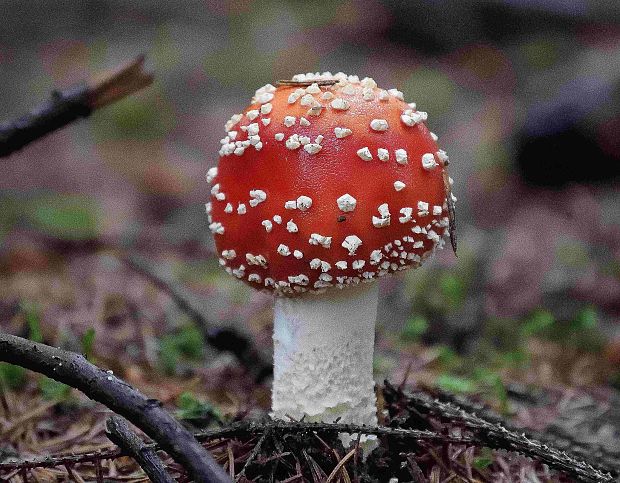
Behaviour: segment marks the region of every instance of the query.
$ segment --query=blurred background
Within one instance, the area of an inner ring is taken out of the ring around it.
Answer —
[[[119,261],[118,249],[138,253],[201,305],[213,324],[239,327],[270,357],[272,299],[247,288],[218,268],[203,206],[208,197],[205,172],[216,163],[225,120],[245,107],[256,87],[303,72],[329,70],[374,77],[382,88],[397,87],[429,115],[428,125],[439,137],[439,145],[449,153],[456,197],[459,244],[458,259],[447,249],[420,269],[383,281],[376,360],[376,378],[430,384],[452,391],[483,393],[505,404],[508,384],[521,383],[545,387],[620,387],[620,6],[615,0],[371,0],[94,1],[0,1],[0,118],[12,120],[48,97],[50,90],[67,87],[144,52],[157,77],[153,86],[51,136],[2,161],[0,181],[0,323],[3,329],[85,351],[134,382],[153,383],[160,398],[177,396],[179,388],[199,391],[225,412],[269,407],[268,386],[252,386],[232,356],[209,349],[196,327],[164,293]],[[5,374],[5,380],[18,388],[20,375]]]

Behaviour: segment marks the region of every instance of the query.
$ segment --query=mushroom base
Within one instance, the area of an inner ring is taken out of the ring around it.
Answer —
[[[373,356],[378,297],[378,283],[374,282],[340,290],[332,289],[321,295],[309,294],[294,298],[276,298],[274,320],[274,378],[272,396],[272,417],[279,419],[293,418],[308,421],[335,422],[376,425],[377,421],[373,374]]]

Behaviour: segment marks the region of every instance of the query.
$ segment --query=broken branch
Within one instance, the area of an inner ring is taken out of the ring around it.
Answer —
[[[24,339],[16,336],[0,333],[0,361],[16,365],[38,372],[81,391],[90,398],[103,404],[115,412],[123,416],[143,431],[155,441],[179,463],[191,476],[196,482],[230,482],[230,479],[209,453],[200,445],[189,431],[161,407],[160,401],[148,398],[125,382],[89,362],[81,355]]]
[[[153,483],[174,483],[175,481],[167,472],[162,462],[154,449],[147,446],[129,427],[123,418],[116,416],[111,416],[106,422],[106,434],[110,440],[134,458]]]
[[[116,101],[150,85],[153,80],[153,74],[145,72],[144,67],[145,56],[141,56],[109,73],[102,74],[97,81],[89,83],[83,83],[61,91],[53,91],[50,99],[19,119],[9,122],[0,124],[0,157],[6,157],[30,143],[80,118],[89,116],[93,111]]]
[[[507,428],[503,423],[490,421],[467,411],[455,404],[441,402],[421,392],[406,394],[386,381],[384,392],[386,399],[401,399],[412,413],[430,414],[442,420],[461,423],[466,429],[472,432],[477,443],[493,449],[501,449],[519,453],[539,461],[580,481],[591,482],[602,482],[613,481],[612,475],[605,470],[596,468],[587,462],[579,459],[566,452],[527,436],[524,432],[518,433]]]
[[[142,275],[154,285],[169,295],[179,308],[195,321],[203,332],[206,342],[217,350],[231,352],[253,377],[256,382],[260,383],[273,372],[271,364],[264,360],[250,339],[233,328],[212,327],[200,307],[197,306],[179,285],[161,275],[145,260],[139,257],[130,255],[122,258],[123,262],[134,271]]]
[[[403,405],[420,414],[427,414],[453,422],[461,422],[470,434],[458,436],[425,430],[388,427],[374,427],[344,424],[270,421],[243,421],[213,430],[200,431],[194,434],[197,440],[202,443],[235,438],[258,438],[259,443],[267,433],[275,441],[281,440],[287,434],[311,433],[336,435],[342,433],[354,433],[380,436],[392,441],[425,442],[445,445],[450,444],[472,446],[484,446],[494,449],[501,449],[522,454],[573,477],[575,480],[591,482],[612,482],[617,474],[613,468],[596,468],[570,454],[563,452],[552,446],[543,444],[526,435],[507,429],[498,422],[487,421],[452,404],[443,403],[422,394],[406,394],[387,384],[385,388],[386,397],[402,397]],[[63,464],[85,462],[114,458],[124,454],[115,448],[114,450],[61,457],[9,463],[0,463],[0,472],[9,472],[24,468],[59,466]],[[251,457],[261,451],[258,443],[248,457],[248,467],[252,462]],[[145,445],[153,449],[158,448],[155,443]],[[415,473],[415,460],[410,460],[409,464],[414,467]],[[613,471],[615,476],[610,475],[607,471]]]

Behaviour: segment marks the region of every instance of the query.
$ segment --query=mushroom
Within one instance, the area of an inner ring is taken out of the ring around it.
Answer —
[[[424,125],[427,115],[404,101],[401,91],[379,89],[373,79],[341,74],[300,74],[276,87],[269,84],[257,90],[249,107],[226,122],[218,167],[209,169],[207,179],[212,185],[207,211],[221,264],[227,272],[255,288],[274,294],[274,376],[272,396],[272,417],[328,422],[339,421],[372,425],[377,423],[373,373],[374,332],[379,293],[377,279],[389,274],[418,266],[444,243],[444,237],[451,233],[452,197],[446,169],[449,157],[437,147],[436,137]]]

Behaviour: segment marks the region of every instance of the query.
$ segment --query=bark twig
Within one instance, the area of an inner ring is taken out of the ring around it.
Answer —
[[[230,482],[230,479],[209,453],[198,443],[191,433],[161,407],[161,403],[157,400],[148,398],[122,380],[90,363],[81,355],[52,347],[0,332],[0,360],[38,372],[81,391],[90,398],[103,404],[115,412],[123,416],[143,431],[155,441],[179,463],[196,482]]]
[[[102,74],[98,80],[74,86],[62,91],[53,91],[50,99],[19,119],[13,121],[0,124],[0,157],[6,157],[30,143],[80,118],[87,117],[95,110],[105,106],[133,93],[151,84],[153,80],[153,75],[144,71],[144,63],[145,57],[142,55],[109,73]]]
[[[260,383],[272,373],[272,365],[264,360],[258,350],[250,339],[233,328],[213,327],[204,313],[179,284],[162,276],[143,258],[133,255],[122,257],[123,262],[133,270],[143,276],[161,290],[169,295],[179,308],[195,321],[201,329],[207,343],[218,350],[232,353],[253,377],[256,382]]]
[[[457,436],[425,430],[387,427],[374,427],[346,424],[292,422],[274,421],[243,421],[221,428],[193,433],[197,440],[203,443],[231,438],[255,437],[268,434],[276,441],[287,434],[313,433],[324,434],[354,433],[380,436],[391,440],[422,441],[440,444],[454,444],[472,446],[486,446],[493,449],[502,449],[523,454],[571,476],[578,481],[595,482],[610,482],[615,480],[604,468],[597,469],[573,456],[548,445],[543,444],[525,435],[507,429],[499,423],[491,423],[452,404],[443,403],[421,394],[405,395],[388,385],[385,390],[394,392],[392,396],[401,395],[406,405],[424,414],[431,414],[447,420],[461,422],[472,434],[468,436]],[[0,463],[0,472],[7,472],[23,468],[59,466],[63,464],[87,462],[118,457],[124,453],[117,449],[106,452],[87,453],[59,458],[51,458],[9,463]],[[154,449],[158,448],[157,444],[149,443],[147,447]]]
[[[263,422],[249,420],[235,423],[222,428],[194,432],[195,439],[203,443],[227,438],[248,437],[258,436],[268,433],[274,437],[287,434],[315,432],[319,434],[338,434],[344,432],[384,436],[388,438],[399,438],[434,442],[475,445],[476,440],[466,437],[452,437],[424,430],[405,429],[386,427],[375,427],[344,424],[271,421]],[[87,463],[105,459],[115,459],[128,453],[119,448],[111,448],[107,450],[77,454],[0,463],[0,473],[22,468],[36,468],[55,467],[70,464]],[[160,447],[157,443],[144,443],[145,447],[155,450]]]
[[[265,422],[248,420],[235,423],[225,427],[214,430],[201,431],[194,433],[197,440],[203,442],[217,439],[261,435],[269,432],[275,438],[284,434],[315,433],[322,434],[359,433],[366,435],[384,436],[390,438],[402,438],[412,440],[421,440],[433,442],[460,444],[476,444],[475,439],[467,437],[455,437],[424,430],[395,428],[380,426],[369,426],[352,424],[334,423],[287,422],[278,420]]]
[[[400,398],[412,412],[424,414],[431,414],[452,424],[459,423],[473,433],[479,444],[495,449],[501,449],[519,453],[546,464],[550,467],[563,472],[579,481],[590,482],[612,482],[613,478],[608,469],[597,469],[589,463],[579,459],[568,453],[529,437],[524,433],[509,430],[502,423],[492,422],[451,403],[445,403],[430,397],[423,393],[405,393],[391,385],[386,380],[385,385],[386,399],[395,398]]]
[[[566,449],[577,458],[585,460],[597,468],[612,470],[615,474],[620,475],[620,455],[618,451],[614,452],[610,451],[603,446],[593,442],[586,443],[578,438],[579,434],[573,434],[561,428],[551,426],[543,432],[528,431],[529,436],[558,449]],[[523,430],[505,423],[501,416],[482,404],[471,401],[464,397],[433,389],[433,393],[440,402],[453,404],[470,413],[474,413],[478,416],[492,423],[502,424],[511,431],[518,432]],[[528,397],[533,404],[542,395],[537,396],[533,393],[524,394],[520,389],[519,397]],[[514,386],[508,390],[513,392],[518,389]],[[617,403],[617,399],[610,404]],[[441,412],[441,407],[436,409]]]
[[[153,483],[174,483],[175,481],[167,472],[161,460],[154,449],[147,446],[129,427],[123,418],[116,416],[111,416],[106,422],[106,434],[110,440],[134,458]]]

